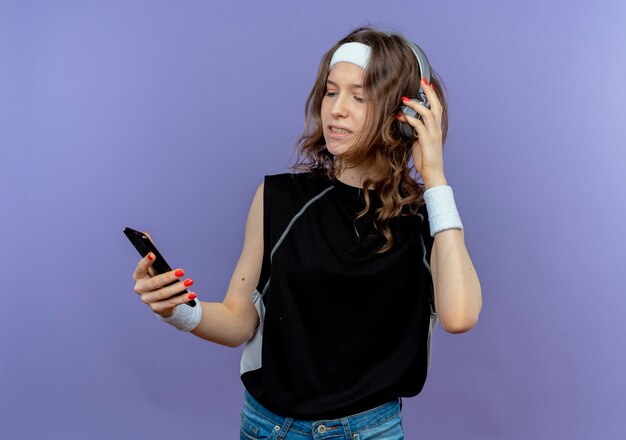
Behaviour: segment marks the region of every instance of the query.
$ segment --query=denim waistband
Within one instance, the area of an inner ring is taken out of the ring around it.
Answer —
[[[248,391],[244,389],[244,404],[261,416],[269,420],[274,424],[282,426],[286,421],[290,421],[288,428],[302,433],[309,434],[318,429],[319,425],[324,425],[326,429],[333,429],[341,427],[345,428],[349,427],[350,431],[357,432],[374,427],[394,417],[401,411],[402,405],[401,397],[379,406],[363,412],[336,419],[314,420],[309,420],[295,419],[278,415],[265,407],[252,396]]]

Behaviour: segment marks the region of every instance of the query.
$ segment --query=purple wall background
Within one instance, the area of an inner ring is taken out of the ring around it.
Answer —
[[[484,305],[479,325],[469,333],[451,336],[438,327],[434,339],[432,369],[422,394],[404,401],[403,415],[408,438],[449,439],[555,439],[624,438],[626,397],[625,300],[623,283],[625,195],[626,7],[623,1],[432,2],[398,1],[282,2],[131,1],[0,2],[0,149],[2,316],[0,320],[0,425],[5,439],[44,438],[237,438],[243,389],[238,372],[241,350],[208,343],[159,323],[133,292],[132,272],[139,257],[121,232],[125,225],[150,231],[169,262],[187,270],[202,301],[221,301],[240,252],[247,210],[262,175],[285,172],[302,125],[304,102],[323,52],[352,28],[367,23],[404,33],[422,46],[447,86],[450,108],[450,133],[445,152],[445,170],[466,228],[466,243],[482,282]]]

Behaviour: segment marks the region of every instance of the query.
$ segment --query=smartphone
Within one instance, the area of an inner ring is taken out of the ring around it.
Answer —
[[[128,227],[126,227],[123,232],[138,251],[142,258],[152,252],[156,257],[156,259],[152,266],[157,274],[161,274],[172,270],[171,268],[161,254],[147,236],[141,232]],[[194,300],[189,300],[186,304],[194,308],[197,302]],[[185,290],[173,296],[178,296],[190,293],[185,289]],[[177,283],[178,279],[167,285],[168,286]]]

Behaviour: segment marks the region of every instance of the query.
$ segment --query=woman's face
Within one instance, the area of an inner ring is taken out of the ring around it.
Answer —
[[[327,149],[331,154],[339,156],[351,148],[355,140],[364,129],[367,105],[365,101],[363,90],[363,78],[364,70],[357,65],[347,62],[338,62],[332,68],[327,78],[326,91],[322,101],[321,112],[321,120]]]

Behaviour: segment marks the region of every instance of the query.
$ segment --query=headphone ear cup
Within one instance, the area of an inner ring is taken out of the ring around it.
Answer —
[[[414,140],[418,137],[415,132],[413,127],[409,124],[400,120],[400,131],[402,136],[410,140]],[[421,116],[412,108],[402,104],[401,111],[402,113],[408,116],[410,116],[421,120]]]
[[[402,135],[410,140],[415,140],[418,136],[416,130],[409,124],[405,122],[400,121],[400,131]],[[401,112],[406,115],[413,117],[421,121],[422,119],[421,115],[412,108],[403,104],[401,107]],[[423,100],[417,99],[411,99],[412,101],[417,102],[426,107],[430,109],[429,101],[424,96]]]

